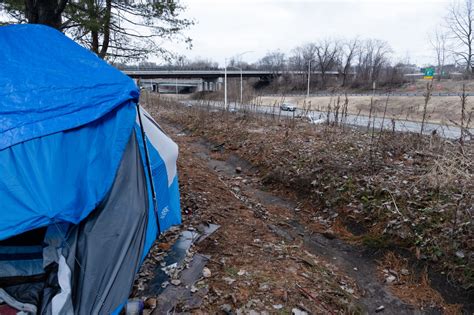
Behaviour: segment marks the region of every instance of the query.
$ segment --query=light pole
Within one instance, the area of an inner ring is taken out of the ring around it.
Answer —
[[[231,66],[228,68],[233,68],[239,70],[240,72],[240,103],[242,106],[243,100],[243,69],[238,67]]]
[[[240,104],[241,108],[243,104],[243,72],[241,67],[240,69]]]
[[[224,72],[224,109],[227,110],[227,58],[225,59]]]
[[[224,71],[224,104],[225,110],[229,109],[227,107],[227,58],[225,58]],[[242,106],[243,98],[243,72],[242,68],[232,67],[240,70],[240,81],[241,79],[240,86],[241,86],[240,91],[240,96],[241,104]],[[254,51],[246,51],[236,55],[236,57],[240,57],[245,54],[253,52]]]
[[[309,60],[308,69],[308,74],[307,89],[307,98],[309,98],[310,90],[310,82],[311,66],[311,61],[313,60]]]

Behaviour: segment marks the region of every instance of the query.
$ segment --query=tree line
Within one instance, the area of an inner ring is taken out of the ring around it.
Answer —
[[[167,66],[216,67],[215,62],[208,60],[191,60],[178,56],[167,50],[160,43],[164,40],[184,41],[191,48],[191,39],[182,33],[194,24],[193,20],[181,17],[186,8],[177,0],[0,0],[0,25],[15,23],[36,23],[48,25],[65,33],[101,57],[115,63],[122,63],[142,61],[154,56],[171,61]],[[304,44],[295,48],[291,52],[271,51],[254,65],[249,65],[236,60],[230,60],[229,65],[238,67],[295,70],[319,73],[316,79],[322,89],[331,81],[331,72],[338,71],[342,86],[370,86],[375,83],[398,82],[401,78],[400,73],[416,69],[407,62],[393,62],[391,46],[385,41],[377,39],[365,39],[355,38],[347,40],[324,39]],[[472,77],[474,70],[474,13],[473,0],[454,0],[446,6],[445,15],[438,28],[432,31],[428,38],[434,53],[433,61],[438,79],[450,68],[460,70],[468,78]]]

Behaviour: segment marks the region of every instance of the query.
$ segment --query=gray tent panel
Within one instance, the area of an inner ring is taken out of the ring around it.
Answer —
[[[133,284],[135,273],[139,266],[143,251],[148,220],[148,199],[146,179],[135,134],[133,132],[126,148],[112,188],[108,195],[91,215],[69,231],[68,236],[68,245],[63,250],[64,257],[67,257],[67,264],[70,269],[72,277],[72,300],[75,314],[108,314],[112,312],[127,299]],[[61,284],[61,277],[67,277],[68,272],[61,273],[61,262],[58,275]],[[72,310],[63,308],[61,312],[68,313]]]

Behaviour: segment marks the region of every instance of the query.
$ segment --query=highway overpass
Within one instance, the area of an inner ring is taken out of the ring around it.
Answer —
[[[142,70],[121,70],[130,77],[137,79],[156,79],[160,78],[183,79],[208,79],[215,80],[224,76],[226,71],[222,69],[214,70],[161,70],[146,69]],[[281,75],[281,72],[252,70],[242,70],[242,77],[247,78],[258,78]],[[231,78],[241,77],[241,70],[232,70],[227,70],[227,76]]]
[[[148,68],[146,69],[122,69],[121,71],[132,78],[138,81],[144,82],[152,80],[163,79],[183,80],[188,79],[201,80],[200,84],[192,83],[197,86],[197,90],[203,91],[216,90],[221,88],[226,71],[222,69],[195,70],[195,69],[188,70],[184,69],[180,70],[169,70]],[[275,77],[280,76],[284,73],[287,73],[291,75],[306,75],[308,71],[282,71],[260,70],[243,70],[227,69],[227,78],[255,78],[266,81],[271,80]],[[329,71],[324,74],[331,76],[338,76],[340,73],[336,71]],[[311,74],[316,75],[321,74],[321,71],[312,71]],[[160,86],[165,87],[165,83],[159,83]],[[168,82],[171,88],[172,82]],[[178,81],[175,85],[180,85]]]

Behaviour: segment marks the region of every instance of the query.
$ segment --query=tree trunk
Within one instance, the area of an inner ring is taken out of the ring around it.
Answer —
[[[100,49],[99,56],[100,58],[104,59],[106,55],[109,46],[110,38],[110,24],[111,16],[112,0],[106,0],[106,11],[104,21],[104,33],[101,50]]]
[[[61,15],[66,5],[68,0],[43,0],[39,1],[33,0],[25,0],[25,15],[29,23],[34,24],[43,24],[60,30],[62,25],[62,20]]]

